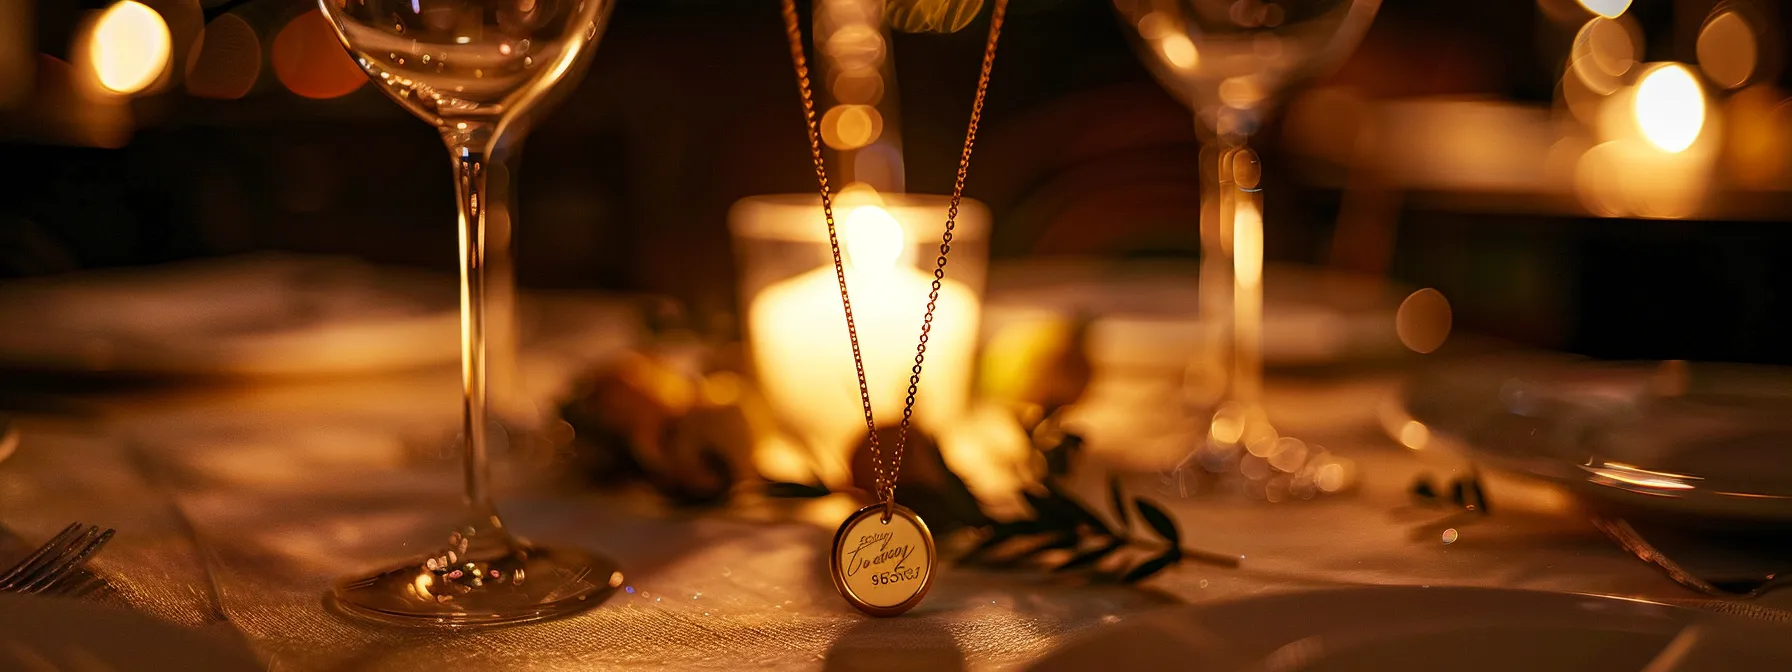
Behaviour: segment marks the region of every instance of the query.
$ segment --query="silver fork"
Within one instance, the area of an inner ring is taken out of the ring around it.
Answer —
[[[83,531],[81,523],[72,523],[50,540],[0,575],[0,592],[36,594],[51,588],[60,580],[78,570],[85,561],[112,538],[115,530],[89,526]]]

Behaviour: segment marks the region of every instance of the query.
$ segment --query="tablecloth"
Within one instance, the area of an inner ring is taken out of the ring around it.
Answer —
[[[122,606],[248,643],[273,669],[732,669],[1009,669],[1023,667],[1068,638],[1155,609],[1318,586],[1345,584],[1469,585],[1602,593],[1695,603],[1776,620],[1784,599],[1736,605],[1701,599],[1610,544],[1561,496],[1523,481],[1488,475],[1494,515],[1444,520],[1448,511],[1411,506],[1406,490],[1417,473],[1446,477],[1463,467],[1455,456],[1403,448],[1384,436],[1377,412],[1401,378],[1390,372],[1271,379],[1266,399],[1281,429],[1353,459],[1360,479],[1349,493],[1275,504],[1232,495],[1179,497],[1153,468],[1175,457],[1122,445],[1095,446],[1073,485],[1095,492],[1110,469],[1126,475],[1127,487],[1167,504],[1191,546],[1244,557],[1238,569],[1186,562],[1134,586],[1102,584],[1032,570],[998,571],[944,565],[926,602],[905,617],[875,620],[856,613],[835,595],[825,575],[825,548],[850,503],[835,498],[803,503],[749,501],[718,509],[677,509],[643,491],[587,489],[526,464],[501,464],[499,504],[512,528],[535,540],[602,550],[623,563],[625,588],[588,613],[556,621],[466,632],[391,628],[332,614],[322,598],[333,579],[419,555],[437,543],[459,505],[459,480],[450,446],[459,404],[454,370],[335,381],[139,389],[94,398],[83,416],[25,416],[22,447],[0,467],[0,518],[22,536],[41,539],[73,519],[107,525],[120,531],[92,566],[111,583]],[[526,357],[533,386],[547,400],[577,370],[610,349],[585,344]]]

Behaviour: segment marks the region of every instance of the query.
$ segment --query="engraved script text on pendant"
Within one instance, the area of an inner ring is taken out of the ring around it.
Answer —
[[[881,518],[882,506],[863,511],[848,520],[837,535],[832,565],[836,584],[848,601],[868,613],[882,616],[899,614],[916,604],[930,583],[933,558],[933,547],[927,531],[911,513],[903,510],[886,522]]]

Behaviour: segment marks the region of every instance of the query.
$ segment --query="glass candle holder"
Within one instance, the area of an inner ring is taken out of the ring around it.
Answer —
[[[851,452],[864,440],[865,428],[850,344],[819,195],[770,195],[745,198],[731,207],[729,222],[736,252],[744,335],[756,377],[773,413],[788,434],[810,451],[819,476],[834,485],[848,482]],[[880,425],[894,425],[900,418],[940,244],[949,198],[941,195],[856,193],[850,190],[835,198],[836,224],[874,411]],[[982,203],[964,198],[957,218],[950,256],[927,346],[924,372],[915,406],[915,423],[921,430],[936,432],[965,414],[976,364],[975,356],[988,264],[989,211]]]

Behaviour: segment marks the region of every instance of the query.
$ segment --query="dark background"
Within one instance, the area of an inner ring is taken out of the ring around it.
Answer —
[[[7,142],[0,191],[0,277],[21,277],[268,250],[340,254],[449,272],[454,268],[453,200],[447,162],[436,133],[369,87],[335,100],[307,100],[275,86],[235,101],[198,100],[176,89],[134,102],[140,127],[129,144],[115,150]],[[527,141],[519,186],[518,264],[523,287],[635,290],[674,296],[701,313],[733,311],[733,261],[724,215],[732,201],[751,194],[811,191],[813,178],[776,0],[622,0],[584,80],[541,122]],[[1699,359],[1791,363],[1788,254],[1792,233],[1783,222],[1663,221],[1475,213],[1403,206],[1388,274],[1409,284],[1438,287],[1452,300],[1458,328],[1600,357]],[[990,204],[997,222],[991,252],[997,262],[1035,254],[1196,257],[1196,136],[1188,112],[1160,90],[1137,60],[1105,0],[1013,0],[967,193]],[[1532,0],[1485,2],[1387,0],[1361,48],[1329,79],[1377,97],[1472,95],[1549,104],[1572,31],[1548,22]],[[893,40],[909,191],[948,192],[988,13],[970,28],[953,35],[897,35]],[[1272,260],[1325,265],[1341,196],[1334,190],[1303,183],[1273,121],[1259,136],[1267,172],[1267,256]],[[1631,10],[1648,35],[1648,60],[1693,60],[1692,36],[1710,1],[1638,0]],[[38,49],[57,57],[84,5],[38,0]]]

